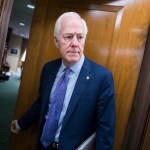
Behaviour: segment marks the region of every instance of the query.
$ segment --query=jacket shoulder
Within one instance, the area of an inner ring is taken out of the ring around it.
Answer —
[[[103,66],[87,58],[86,57],[86,62],[91,68],[92,72],[98,72],[106,74],[112,74],[110,70]]]
[[[61,59],[56,59],[51,61],[50,61],[45,64],[44,63],[43,69],[46,68],[53,67],[51,66],[56,66],[61,64]]]

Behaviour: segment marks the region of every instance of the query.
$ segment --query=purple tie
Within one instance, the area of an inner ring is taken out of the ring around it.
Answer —
[[[57,83],[56,88],[54,92],[53,96],[51,100],[51,106],[49,108],[46,121],[44,126],[41,138],[41,143],[42,143],[44,147],[48,147],[52,142],[54,142],[55,135],[58,127],[58,124],[62,108],[64,99],[65,97],[67,86],[69,79],[70,68],[66,68],[64,73],[61,77]]]

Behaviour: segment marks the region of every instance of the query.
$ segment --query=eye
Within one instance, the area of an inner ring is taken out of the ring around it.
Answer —
[[[80,41],[85,37],[82,35],[77,35],[78,42],[79,41]]]
[[[64,40],[67,42],[71,40],[72,40],[73,36],[74,35],[64,35]]]

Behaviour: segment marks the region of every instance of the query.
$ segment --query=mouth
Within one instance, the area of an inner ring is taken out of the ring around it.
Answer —
[[[77,51],[69,51],[66,53],[75,54],[79,54],[79,51],[75,52]]]

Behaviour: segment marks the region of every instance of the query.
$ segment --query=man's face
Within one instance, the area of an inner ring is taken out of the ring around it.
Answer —
[[[76,17],[73,17],[67,16],[63,18],[62,19],[61,26],[58,37],[55,39],[55,43],[57,47],[58,48],[59,48],[61,56],[62,56],[63,61],[66,66],[70,66],[79,61],[83,54],[84,49],[84,45],[86,36],[84,32],[83,25],[80,19]]]

